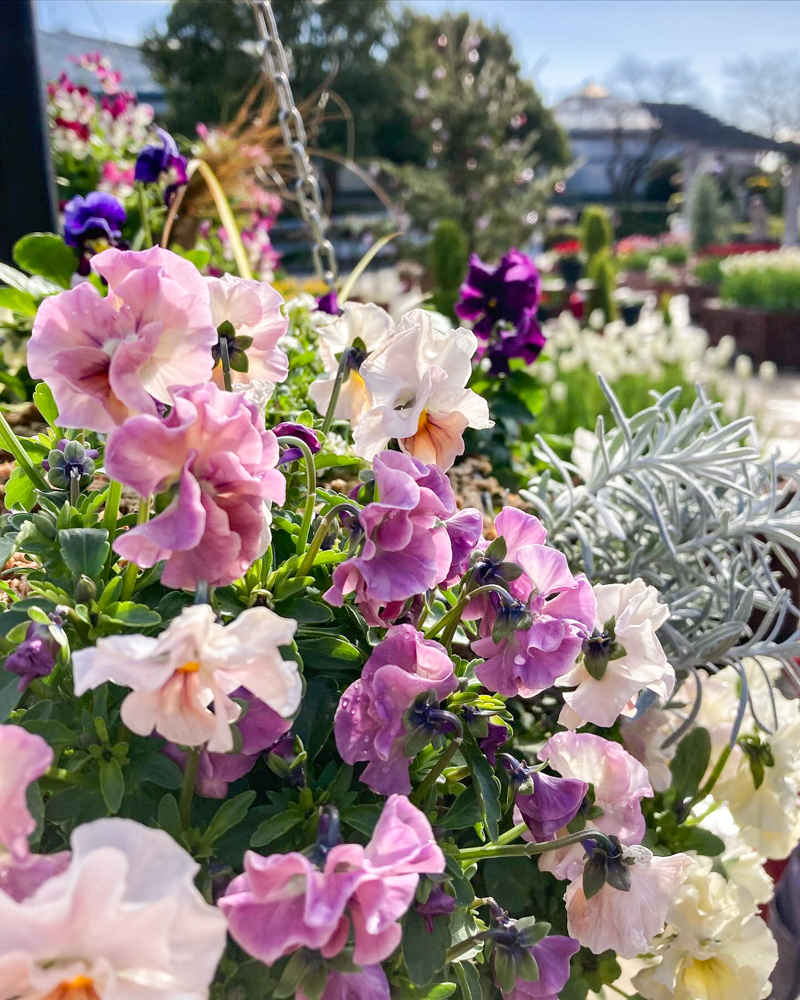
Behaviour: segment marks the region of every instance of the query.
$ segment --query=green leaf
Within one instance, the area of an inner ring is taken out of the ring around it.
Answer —
[[[253,791],[246,791],[227,801],[219,808],[209,824],[203,836],[204,843],[210,846],[231,829],[244,820],[250,807],[255,799],[257,793]]]
[[[481,811],[491,842],[497,841],[499,835],[499,822],[501,817],[500,796],[500,783],[487,759],[472,740],[467,736],[461,746],[461,753],[470,769],[474,780],[481,807]]]
[[[333,612],[330,606],[321,601],[315,601],[305,597],[293,597],[277,606],[276,610],[281,616],[293,619],[300,624],[323,624],[333,619]]]
[[[78,739],[78,735],[62,723],[54,719],[42,720],[33,719],[29,720],[23,719],[21,725],[28,731],[43,738],[54,748],[74,745]]]
[[[483,994],[480,981],[480,974],[477,968],[471,962],[456,962],[451,966],[455,972],[461,992],[462,1000],[483,1000]]]
[[[199,271],[202,271],[209,263],[211,255],[209,251],[204,249],[198,248],[182,252],[182,256],[194,264]]]
[[[360,650],[350,642],[338,636],[330,636],[307,638],[301,636],[298,640],[298,648],[304,662],[317,673],[326,674],[331,672],[354,671],[360,668],[364,658]]]
[[[302,814],[290,812],[283,812],[269,818],[258,826],[251,838],[250,843],[252,847],[263,847],[287,833],[299,824],[303,818]]]
[[[37,301],[35,297],[28,292],[18,289],[3,286],[0,290],[0,308],[4,308],[30,316],[35,316],[37,309]]]
[[[516,964],[511,954],[506,948],[496,947],[494,951],[494,977],[497,985],[503,993],[512,993],[515,988],[517,980],[516,969]]]
[[[6,535],[4,536],[0,536],[0,569],[3,568],[10,557],[13,553],[16,546],[14,535]]]
[[[141,781],[147,781],[167,789],[177,789],[181,787],[183,774],[181,768],[171,759],[160,753],[156,753],[136,760],[130,766]]]
[[[181,842],[182,826],[178,804],[174,795],[167,793],[161,799],[158,806],[157,821],[159,828],[170,834],[176,841]]]
[[[7,509],[30,511],[34,505],[36,497],[35,488],[33,484],[21,467],[16,466],[6,484],[4,502]]]
[[[77,267],[77,257],[73,249],[67,246],[61,237],[51,233],[31,233],[18,240],[13,247],[12,255],[16,264],[31,274],[40,275],[53,281],[65,288],[70,288],[72,277]]]
[[[412,905],[403,922],[404,927],[402,943],[403,955],[410,979],[418,986],[422,986],[431,981],[437,972],[444,967],[447,961],[447,950],[450,944],[450,915],[433,917],[433,930],[429,932],[425,921]]]
[[[129,601],[111,603],[104,611],[105,616],[117,623],[136,628],[145,628],[157,625],[161,622],[161,615],[145,605]]]
[[[58,539],[62,556],[75,579],[83,575],[93,580],[98,578],[102,572],[110,549],[107,530],[96,528],[69,528],[58,531]]]
[[[700,827],[684,827],[679,828],[677,837],[680,851],[693,850],[708,857],[717,857],[725,850],[725,844],[721,839],[712,833]]]
[[[300,712],[293,726],[294,733],[301,738],[311,764],[325,744],[333,728],[334,715],[339,701],[339,687],[331,677],[315,676],[309,681],[302,702]],[[307,654],[298,642],[304,662]]]
[[[383,809],[380,805],[355,805],[343,810],[341,816],[342,822],[370,838]]]
[[[111,814],[116,814],[121,806],[125,789],[125,780],[119,762],[113,758],[109,760],[102,760],[100,764],[100,787],[103,798]]]
[[[22,692],[18,690],[18,686],[20,678],[17,675],[7,671],[2,671],[0,674],[0,723],[4,723],[7,719],[9,715],[16,707],[22,696]]]
[[[46,383],[40,382],[36,387],[33,394],[33,401],[38,411],[51,428],[55,430],[58,416],[58,409],[50,388]]]
[[[673,775],[672,788],[678,801],[691,796],[697,791],[708,767],[711,751],[711,739],[706,729],[697,727],[684,736],[679,743],[674,757],[670,764],[670,769]]]
[[[482,805],[477,793],[477,790],[474,783],[462,793],[448,811],[441,819],[437,820],[437,824],[447,830],[456,830],[468,828],[481,821],[483,817]]]

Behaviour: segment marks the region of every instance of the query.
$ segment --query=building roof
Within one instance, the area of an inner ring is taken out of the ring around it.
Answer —
[[[643,106],[653,117],[664,131],[674,138],[688,142],[695,142],[707,147],[730,150],[751,150],[755,152],[776,151],[796,156],[800,154],[800,144],[782,142],[726,124],[706,112],[687,104],[645,102]]]
[[[625,101],[611,95],[598,84],[590,83],[580,91],[563,99],[551,109],[559,124],[570,133],[580,132],[617,131],[621,129],[627,132],[651,131],[658,124],[650,113],[643,105]]]
[[[137,47],[123,43],[109,42],[93,37],[84,36],[65,31],[51,32],[39,30],[37,36],[41,72],[46,79],[55,79],[65,70],[73,81],[97,91],[98,83],[96,77],[79,67],[70,59],[84,53],[98,51],[110,60],[114,68],[122,73],[122,85],[125,89],[134,91],[140,99],[151,102],[163,97],[163,88],[154,78],[145,64]]]

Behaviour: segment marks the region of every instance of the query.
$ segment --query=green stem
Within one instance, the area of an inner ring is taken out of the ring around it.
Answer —
[[[523,833],[527,832],[527,825],[523,822],[513,827],[505,833],[501,835],[495,843],[498,845],[505,845],[511,843],[519,838]]]
[[[185,831],[191,827],[191,820],[192,806],[198,771],[201,747],[189,748],[186,761],[180,795],[179,810],[182,825]]]
[[[343,351],[340,360],[330,399],[321,430],[325,434],[329,433],[333,420],[347,366],[348,361],[350,357],[351,349],[347,346]]]
[[[109,576],[115,556],[113,549],[119,508],[122,492],[122,484],[114,480],[110,480],[107,488],[102,526],[108,533],[108,540],[110,546],[105,568],[105,577]]]
[[[485,941],[490,937],[490,932],[486,931],[475,935],[451,947],[447,952],[447,962],[453,962],[474,948],[476,945]]]
[[[627,1000],[633,1000],[633,996],[624,991],[615,985],[611,983],[605,983],[604,985],[626,999]]]
[[[70,476],[69,494],[70,496],[70,505],[76,508],[78,499],[80,495],[80,476]]]
[[[702,786],[691,800],[689,804],[689,808],[709,795],[717,782],[728,760],[733,749],[731,745],[727,745],[723,750],[707,782]]]
[[[144,183],[140,181],[136,183],[141,216],[142,226],[144,232],[145,242],[148,248],[153,248],[153,241],[152,232],[150,226],[149,216],[145,193]]]
[[[473,598],[492,592],[499,593],[511,602],[513,599],[506,589],[496,584],[485,584],[473,590],[468,589],[460,595],[454,606],[441,617],[425,634],[425,638],[433,638],[443,629],[447,630],[445,634],[452,633],[449,637],[451,641],[460,621],[461,612]],[[442,644],[447,645],[443,637]]]
[[[220,336],[219,341],[220,358],[222,367],[223,381],[225,390],[231,392],[232,390],[231,370],[228,343],[225,336]]]
[[[596,830],[590,829],[581,831],[553,841],[515,845],[495,845],[491,844],[479,847],[462,849],[457,855],[459,861],[471,863],[482,860],[493,858],[533,856],[571,846],[586,840],[595,840],[610,854],[614,853],[614,847],[606,835]]]
[[[13,456],[17,463],[23,470],[35,487],[42,491],[47,491],[49,487],[41,472],[34,467],[22,445],[3,414],[0,411],[0,442]]]
[[[304,556],[297,573],[298,578],[307,576],[313,566],[314,560],[327,534],[334,519],[342,509],[354,509],[352,504],[348,502],[338,503],[328,511],[316,532],[309,547]]]
[[[409,799],[412,804],[419,806],[424,802],[428,793],[461,746],[462,738],[457,736],[444,751],[420,785],[414,790]]]
[[[293,436],[281,436],[280,441],[282,445],[290,446],[299,448],[303,454],[306,468],[306,482],[307,494],[305,502],[304,511],[296,543],[296,552],[299,556],[306,548],[316,500],[316,472],[312,453],[305,441]]]
[[[135,584],[138,567],[134,562],[129,562],[125,570],[123,577],[123,587],[121,597],[122,601],[130,600],[135,588]],[[137,514],[137,526],[147,522],[150,512],[151,496],[140,498]]]

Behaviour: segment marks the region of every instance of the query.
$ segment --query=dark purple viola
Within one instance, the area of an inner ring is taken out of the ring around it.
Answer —
[[[531,312],[535,313],[541,294],[541,278],[532,260],[520,251],[511,248],[502,258],[499,264],[493,268],[481,261],[476,254],[472,254],[466,279],[461,287],[459,300],[455,306],[455,312],[460,319],[473,323],[473,330],[478,337],[488,340],[498,322],[504,321],[517,327]]]
[[[455,899],[444,890],[440,885],[434,884],[426,901],[416,905],[416,911],[424,920],[428,933],[433,933],[434,929],[433,917],[452,914],[455,908]]]
[[[18,691],[24,691],[33,680],[50,674],[55,665],[60,646],[52,632],[52,626],[32,621],[27,630],[25,638],[6,659],[5,668],[19,677]],[[59,616],[51,615],[53,625],[59,626],[63,623]]]
[[[299,423],[283,422],[274,427],[273,431],[278,438],[289,436],[297,438],[307,445],[312,454],[318,453],[322,448],[317,434],[313,429]],[[284,465],[302,459],[303,455],[301,448],[289,446],[283,451],[277,465]]]
[[[529,794],[515,793],[515,803],[535,841],[540,842],[553,839],[559,831],[574,819],[582,804],[588,789],[587,783],[579,780],[556,777],[539,772],[533,772],[530,776],[533,783],[533,792]]]
[[[82,250],[88,240],[103,240],[113,245],[121,238],[121,228],[126,218],[125,208],[116,198],[106,192],[94,191],[85,197],[78,195],[72,198],[64,207],[64,240],[69,245]]]
[[[165,204],[169,205],[175,192],[179,186],[186,184],[188,180],[186,169],[187,163],[186,158],[180,154],[177,144],[171,135],[163,129],[157,127],[156,132],[160,143],[152,143],[144,146],[137,157],[134,173],[134,180],[147,184],[157,183],[165,174],[170,181],[164,191]]]
[[[339,315],[341,311],[338,305],[338,297],[335,288],[331,290],[317,299],[317,310],[333,315]]]
[[[531,365],[539,356],[545,344],[546,340],[534,311],[523,317],[516,329],[500,329],[495,332],[495,336],[486,351],[491,363],[491,371],[496,374],[508,372],[510,359],[519,358]]]
[[[489,721],[487,725],[487,735],[477,740],[479,747],[484,754],[491,765],[495,766],[497,750],[507,742],[511,735],[507,726],[502,723],[494,723]]]

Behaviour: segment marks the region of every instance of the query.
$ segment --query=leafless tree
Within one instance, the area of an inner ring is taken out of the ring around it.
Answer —
[[[738,124],[780,139],[798,138],[800,134],[800,56],[794,51],[767,53],[760,56],[742,55],[728,63],[723,69],[728,82],[726,96],[730,115]]]
[[[633,54],[626,54],[619,59],[608,76],[608,87],[616,96],[638,102],[646,101],[665,103],[703,103],[706,96],[700,84],[699,76],[692,70],[689,59],[668,59],[657,62],[646,61]]]

